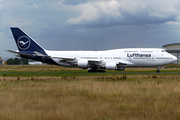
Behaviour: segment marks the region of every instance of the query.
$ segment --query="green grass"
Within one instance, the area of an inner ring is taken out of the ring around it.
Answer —
[[[106,71],[106,73],[89,73],[85,70],[81,70],[75,71],[77,70],[68,71],[64,71],[65,70],[61,71],[33,71],[35,72],[31,71],[0,71],[0,76],[27,76],[25,77],[32,76],[63,76],[61,77],[66,76],[66,77],[71,76],[91,76],[108,75],[121,75],[125,74],[130,75],[178,75],[180,74],[180,70],[161,70],[161,73],[157,73],[153,70],[154,71]]]
[[[25,77],[34,76],[66,76],[64,77],[73,76],[90,76],[109,75],[121,75],[125,74],[130,75],[177,75],[180,73],[180,69],[176,69],[178,68],[179,65],[176,65],[172,64],[174,65],[169,65],[169,68],[172,68],[170,69],[161,69],[161,73],[156,73],[156,69],[158,68],[128,68],[124,71],[113,71],[115,70],[109,71],[107,69],[105,73],[88,73],[88,71],[77,68],[70,68],[57,66],[49,65],[20,65],[18,66],[14,65],[0,66],[0,76],[27,76]],[[166,65],[165,67],[167,67]],[[175,68],[176,66],[177,68]]]

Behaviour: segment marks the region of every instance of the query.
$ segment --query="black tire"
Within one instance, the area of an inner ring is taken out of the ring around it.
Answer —
[[[156,73],[160,73],[160,70],[157,70]]]
[[[98,70],[97,72],[101,73],[105,73],[105,70]]]

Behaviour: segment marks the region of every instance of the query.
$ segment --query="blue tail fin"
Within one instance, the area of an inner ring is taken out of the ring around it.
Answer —
[[[43,54],[46,54],[43,48],[30,37],[24,32],[19,28],[17,27],[11,27],[11,30],[14,37],[16,43],[19,50],[20,51],[37,51]]]
[[[18,56],[25,58],[34,60],[44,62],[51,64],[59,65],[53,60],[52,60],[50,56],[48,56],[45,50],[46,49],[44,49],[29,36],[19,28],[17,27],[11,27],[11,30],[14,37],[16,43],[19,50],[20,51],[5,50],[12,53],[13,53]]]

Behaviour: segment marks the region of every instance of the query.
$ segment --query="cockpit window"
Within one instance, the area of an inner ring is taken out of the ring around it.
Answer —
[[[162,50],[161,52],[166,52],[166,50]]]

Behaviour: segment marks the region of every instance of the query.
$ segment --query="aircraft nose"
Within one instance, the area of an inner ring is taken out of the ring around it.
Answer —
[[[177,61],[177,57],[173,56],[173,61],[176,62]]]
[[[176,62],[177,61],[177,57],[176,57],[173,55],[172,54],[173,62]]]

